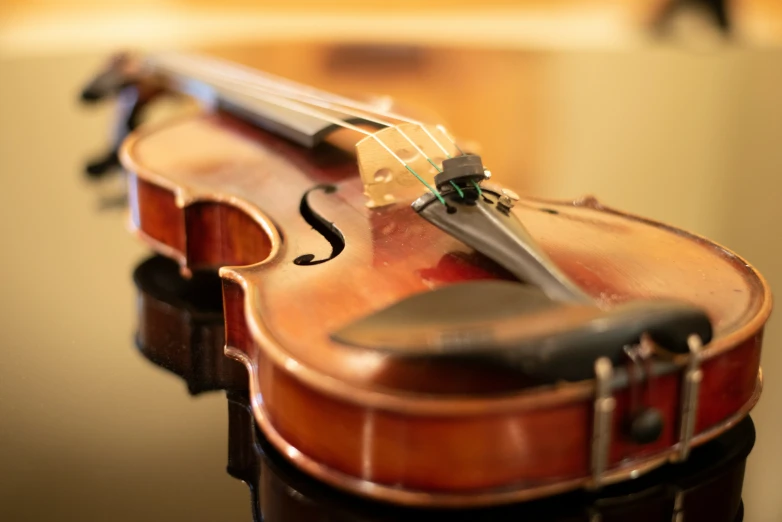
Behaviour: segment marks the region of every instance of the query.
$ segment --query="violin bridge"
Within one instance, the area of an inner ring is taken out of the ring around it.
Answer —
[[[373,208],[388,205],[401,200],[409,200],[420,196],[422,187],[421,182],[382,145],[384,144],[426,182],[434,187],[434,176],[439,172],[429,160],[441,168],[444,159],[458,155],[458,150],[451,140],[435,126],[405,123],[385,128],[363,139],[356,144],[357,157],[360,174],[364,185],[364,192],[368,199],[367,206]],[[419,152],[416,147],[425,153]]]

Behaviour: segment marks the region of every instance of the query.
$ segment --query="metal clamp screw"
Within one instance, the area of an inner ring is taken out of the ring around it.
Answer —
[[[506,213],[514,207],[515,202],[519,200],[519,196],[511,190],[507,189],[502,189],[502,194],[499,198],[497,203],[498,209]]]

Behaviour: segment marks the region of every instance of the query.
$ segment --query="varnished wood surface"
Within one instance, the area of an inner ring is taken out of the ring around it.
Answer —
[[[511,379],[499,379],[484,370],[433,368],[390,361],[380,355],[336,345],[327,335],[348,322],[412,294],[460,280],[501,276],[462,244],[420,219],[406,204],[367,210],[353,160],[337,151],[305,151],[221,115],[183,120],[131,140],[124,150],[125,163],[145,183],[165,187],[170,202],[159,207],[168,212],[177,203],[186,223],[199,206],[187,204],[208,199],[242,209],[255,223],[242,233],[257,239],[241,252],[270,253],[266,262],[252,267],[224,270],[227,342],[250,368],[256,416],[269,437],[300,466],[332,483],[367,493],[415,492],[395,500],[417,503],[431,501],[431,494],[463,492],[466,503],[484,501],[486,492],[504,492],[506,500],[525,489],[575,487],[587,477],[592,404],[590,383],[527,389]],[[683,232],[602,208],[592,200],[579,205],[524,200],[515,211],[547,252],[578,284],[605,306],[628,300],[661,297],[682,299],[706,307],[716,326],[716,340],[707,348],[697,430],[704,433],[700,442],[720,431],[724,422],[754,404],[762,328],[771,306],[763,279],[742,260],[718,246]],[[650,402],[664,413],[666,428],[659,442],[638,447],[622,436],[620,425],[627,411],[626,391],[618,393],[610,461],[614,470],[654,464],[676,442],[680,375],[671,375],[655,380]],[[298,214],[302,193],[320,183],[336,184],[336,193],[313,192],[309,199],[314,210],[335,223],[347,240],[343,254],[316,266],[297,266],[291,261],[304,253],[326,258],[331,247]],[[226,261],[239,258],[235,239],[214,246],[217,234],[195,235],[188,229],[188,252],[201,237],[208,245],[195,249],[221,252]],[[165,234],[146,227],[142,219],[141,232],[165,252],[186,262],[180,243],[166,243]],[[167,220],[150,218],[146,223],[153,226]],[[443,475],[444,462],[452,472]]]

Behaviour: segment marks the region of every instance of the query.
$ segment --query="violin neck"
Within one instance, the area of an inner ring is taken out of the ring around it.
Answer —
[[[370,123],[358,116],[341,111],[333,101],[341,97],[314,88],[239,65],[210,58],[180,54],[161,54],[146,57],[145,64],[152,74],[163,79],[169,89],[193,96],[209,107],[226,111],[266,130],[309,148],[314,147],[323,141],[344,123],[355,124],[365,127]],[[313,100],[320,107],[312,107]]]

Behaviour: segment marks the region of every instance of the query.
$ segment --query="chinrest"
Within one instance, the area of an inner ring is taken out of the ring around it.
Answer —
[[[515,282],[477,281],[452,285],[415,295],[345,326],[332,334],[332,339],[346,345],[385,352],[403,358],[454,359],[495,363],[528,376],[550,380],[576,381],[593,377],[595,359],[607,357],[616,364],[621,361],[626,347],[638,344],[642,335],[647,334],[657,345],[673,353],[688,353],[687,338],[694,334],[705,344],[712,339],[712,326],[707,314],[700,308],[682,302],[659,300],[630,302],[605,310],[591,304],[558,302],[548,297],[537,288]]]

